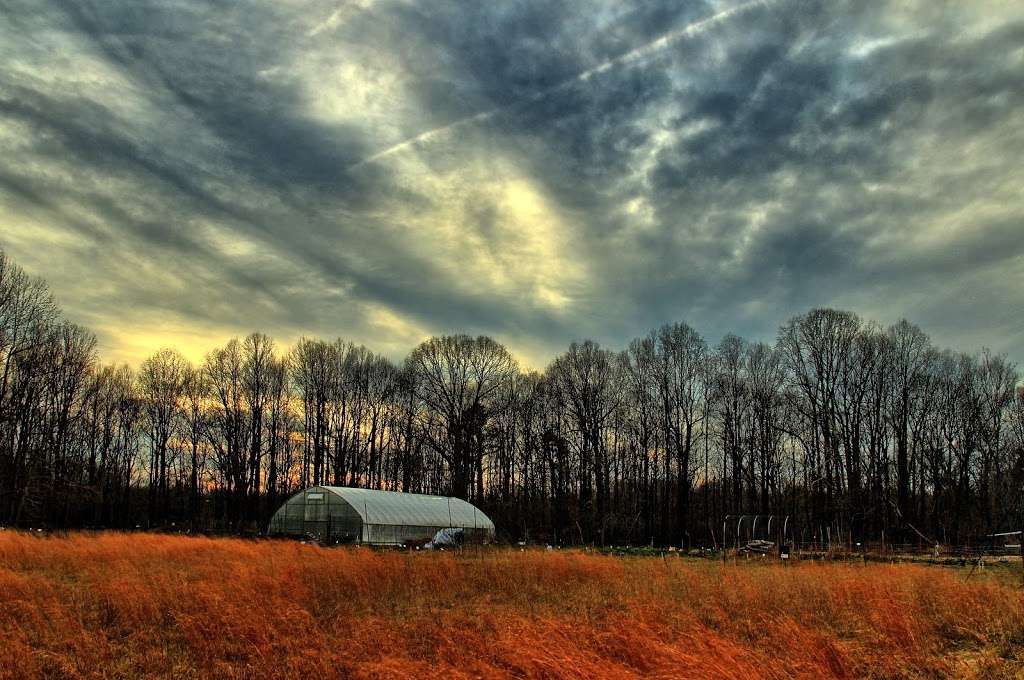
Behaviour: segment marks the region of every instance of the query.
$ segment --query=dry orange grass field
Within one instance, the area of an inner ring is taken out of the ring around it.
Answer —
[[[645,677],[745,678],[758,677],[1024,677],[1024,595],[1015,585],[934,567],[795,564],[770,566],[649,558],[618,558],[576,553],[489,551],[459,555],[327,549],[287,542],[193,538],[138,534],[83,534],[51,539],[0,531],[0,676],[7,678],[157,678],[512,677],[545,678]]]

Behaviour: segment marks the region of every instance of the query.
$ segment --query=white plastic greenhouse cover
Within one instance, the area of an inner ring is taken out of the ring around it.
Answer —
[[[324,489],[341,497],[360,515],[364,524],[373,525],[391,525],[476,528],[494,530],[494,524],[485,514],[471,504],[459,498],[345,487],[321,486],[313,489]]]

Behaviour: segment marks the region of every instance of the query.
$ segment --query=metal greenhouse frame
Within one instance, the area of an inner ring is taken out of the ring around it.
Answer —
[[[793,529],[788,515],[728,515],[724,518],[722,528],[723,548],[739,552],[773,553],[786,548],[793,542]]]
[[[484,513],[468,502],[457,498],[334,486],[315,486],[296,493],[283,504],[273,516],[268,527],[268,535],[303,537],[331,543],[358,543],[380,545],[399,545],[428,542],[439,530],[446,528],[461,528],[468,542],[486,542],[494,538],[494,524]]]

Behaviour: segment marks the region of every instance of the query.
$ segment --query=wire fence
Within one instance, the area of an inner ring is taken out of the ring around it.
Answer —
[[[793,522],[789,515],[730,515],[725,517],[721,527],[721,544],[715,538],[715,548],[727,552],[777,555],[784,558],[796,553],[847,555],[904,555],[955,558],[968,558],[986,556],[1020,556],[1024,561],[1023,533],[1019,531],[996,533],[957,543],[946,543],[930,540],[911,526],[917,539],[911,541],[861,540],[850,530],[838,525],[803,525]]]

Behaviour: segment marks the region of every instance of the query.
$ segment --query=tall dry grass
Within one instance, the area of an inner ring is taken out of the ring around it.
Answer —
[[[377,552],[366,549],[323,549],[291,542],[260,542],[137,534],[105,534],[47,538],[0,531],[0,678],[173,678],[492,677],[571,678],[617,677],[774,678],[803,677],[1011,677],[1024,673],[1024,596],[1014,587],[933,567],[798,564],[755,566],[641,558],[627,559],[572,553],[490,551],[472,555]]]

